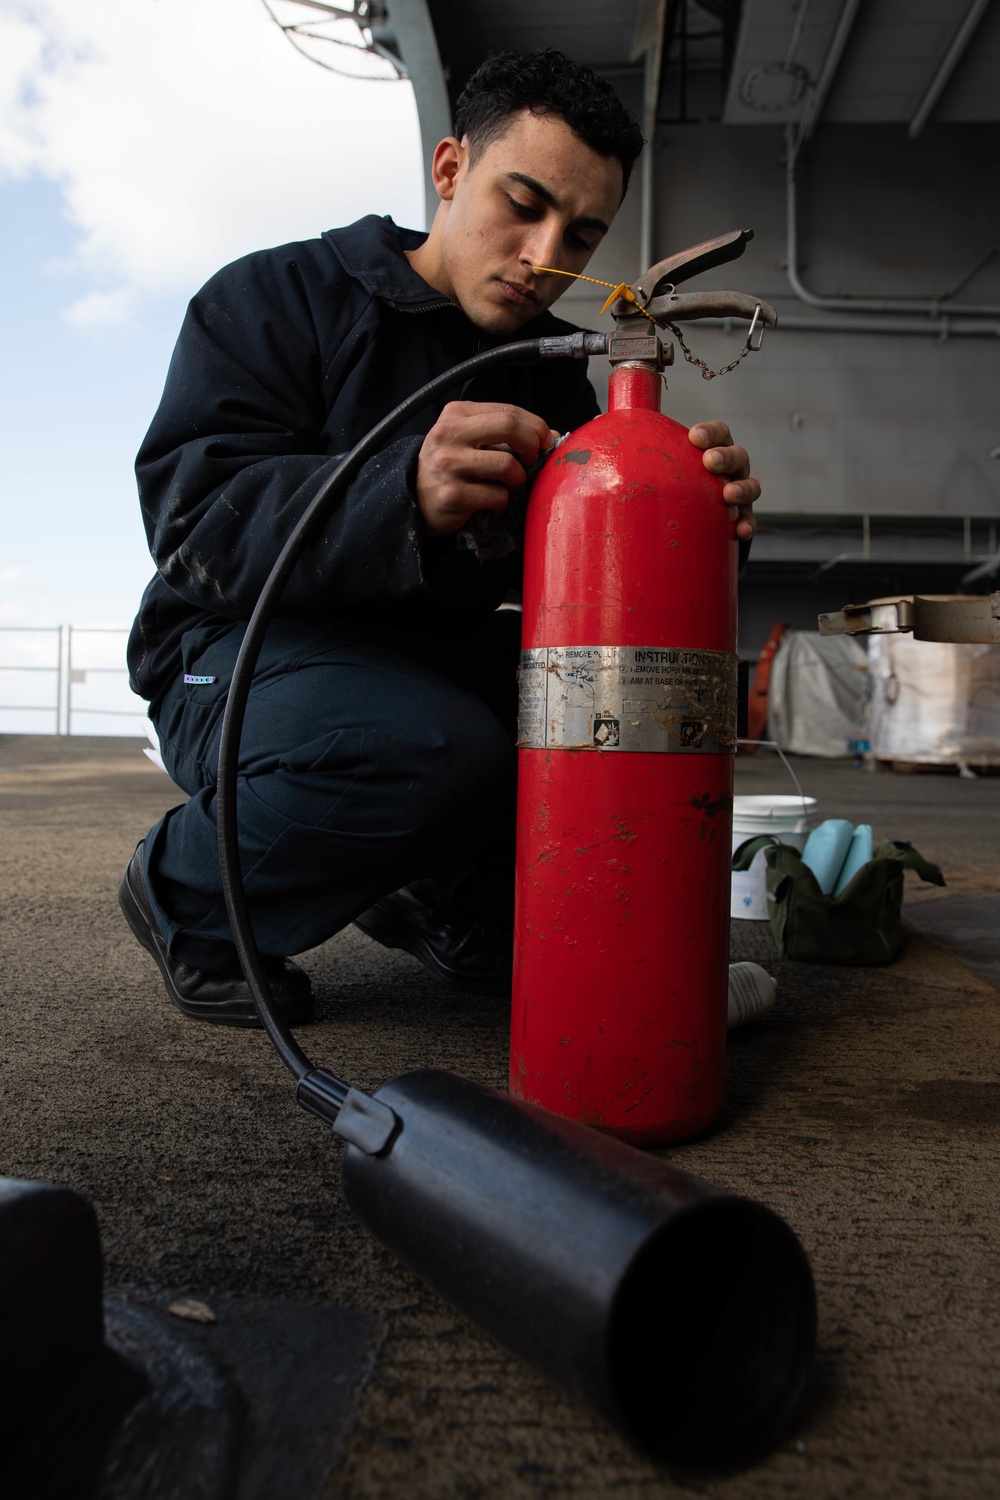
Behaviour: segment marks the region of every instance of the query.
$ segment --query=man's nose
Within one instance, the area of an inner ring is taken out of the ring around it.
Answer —
[[[556,224],[542,223],[532,226],[532,232],[526,239],[522,249],[521,259],[523,264],[537,266],[558,267],[562,249],[562,227]]]

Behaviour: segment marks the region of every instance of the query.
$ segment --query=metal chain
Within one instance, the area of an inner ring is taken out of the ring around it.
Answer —
[[[665,325],[680,345],[687,362],[701,369],[703,380],[711,380],[734,370],[747,355],[758,347],[751,344],[753,324],[747,340],[739,355],[726,365],[717,370],[710,369],[705,361],[693,354],[676,325],[669,323]]]

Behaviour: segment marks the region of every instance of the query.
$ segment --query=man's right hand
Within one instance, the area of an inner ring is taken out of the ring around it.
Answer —
[[[560,437],[538,416],[513,405],[456,401],[447,404],[421,445],[417,471],[417,501],[426,535],[448,535],[461,530],[476,511],[504,511],[512,494],[526,482],[526,467],[534,463],[539,453],[551,447]]]

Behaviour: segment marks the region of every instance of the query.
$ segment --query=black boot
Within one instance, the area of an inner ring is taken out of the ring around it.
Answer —
[[[385,947],[404,949],[419,960],[433,976],[459,989],[478,993],[502,995],[510,994],[512,967],[512,935],[484,917],[475,917],[462,910],[434,881],[425,878],[386,896],[355,919],[355,926]]]
[[[154,959],[160,969],[169,997],[186,1016],[218,1024],[246,1027],[260,1027],[261,1023],[246,981],[237,965],[229,972],[212,972],[191,967],[172,958],[157,927],[150,904],[145,880],[143,854],[144,840],[140,842],[119,884],[118,899],[127,923],[140,944]],[[312,1020],[313,1000],[310,980],[306,972],[287,958],[264,957],[263,962],[277,1010],[287,1024],[293,1025]]]

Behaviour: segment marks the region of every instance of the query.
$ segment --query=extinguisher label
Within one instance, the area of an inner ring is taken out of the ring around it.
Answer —
[[[526,748],[557,748],[697,754],[734,753],[736,741],[737,657],[732,653],[665,647],[572,646],[539,648],[522,651],[519,678],[519,746]]]

